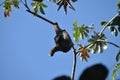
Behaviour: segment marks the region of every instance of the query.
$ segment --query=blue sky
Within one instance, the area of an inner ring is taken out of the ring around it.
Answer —
[[[53,26],[34,16],[26,12],[26,11],[25,7],[21,4],[20,5],[20,9],[13,9],[11,14],[9,18],[4,18],[3,12],[4,14],[3,8],[4,7],[0,6],[0,80],[50,80],[54,78],[55,77],[62,75],[66,75],[70,76],[71,74],[73,56],[72,51],[67,52],[69,53],[64,54],[60,52],[57,52],[53,57],[49,57],[50,50],[55,46],[54,39],[55,33],[53,27]],[[75,3],[72,4],[76,10],[77,11],[73,11],[70,9],[68,9],[68,13],[66,16],[63,11],[64,11],[62,7],[59,12],[55,11],[57,10],[57,6],[53,3],[51,3],[45,0],[44,2],[49,6],[46,10],[45,8],[46,15],[42,15],[45,17],[55,22],[58,22],[61,27],[62,28],[67,30],[71,37],[72,37],[73,31],[72,29],[74,20],[78,20],[80,25],[84,24],[89,25],[93,24],[95,25],[95,29],[99,31],[102,27],[98,24],[102,21],[106,20],[106,21],[111,19],[117,12],[117,7],[116,5],[118,0],[91,0],[93,1],[87,0],[88,1],[83,0],[79,0]],[[75,80],[77,80],[79,76],[85,68],[97,63],[101,63],[105,65],[110,71],[109,75],[107,79],[111,80],[111,74],[115,64],[116,64],[115,58],[116,54],[118,51],[118,49],[110,45],[109,45],[108,49],[103,52],[105,53],[99,54],[95,54],[89,53],[90,55],[88,62],[82,61],[84,62],[81,61],[79,57],[77,57],[77,64],[76,71]],[[105,30],[105,34],[106,33],[108,37],[108,41],[113,41],[117,44],[120,45],[120,34],[118,37],[114,37],[109,31],[110,30]],[[86,44],[86,42],[80,40],[80,43]],[[117,77],[120,78],[120,76]],[[0,3],[2,2],[1,0]]]

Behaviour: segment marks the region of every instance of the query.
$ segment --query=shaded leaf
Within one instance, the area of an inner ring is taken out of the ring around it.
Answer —
[[[31,4],[31,5],[33,8],[36,15],[39,11],[41,14],[45,14],[44,8],[47,8],[48,6],[42,2],[38,1],[33,1]]]
[[[42,14],[46,14],[45,13],[42,7],[40,5],[40,11]]]
[[[78,0],[71,0],[72,2],[76,2]]]
[[[120,0],[119,0],[117,6],[118,6],[118,10],[120,10]]]
[[[112,80],[116,80],[116,78],[118,74],[117,73],[120,68],[120,63],[119,63],[115,65],[112,75]]]
[[[100,23],[103,27],[104,26],[109,22],[104,21]]]
[[[115,28],[116,27],[111,26],[110,29],[111,32],[113,32]]]
[[[117,52],[116,61],[118,62],[120,58],[120,49],[118,53]]]
[[[115,18],[112,22],[111,25],[116,26],[120,26],[120,15],[116,17]]]
[[[110,26],[109,28],[111,32],[115,34],[115,36],[118,36],[118,31],[114,26]]]
[[[120,33],[120,27],[119,25],[118,30]]]
[[[18,0],[14,0],[13,3],[14,7],[19,8],[19,1]]]
[[[108,48],[107,47],[106,42],[106,38],[104,34],[103,34],[99,36],[97,35],[91,36],[91,40],[90,38],[88,41],[90,45],[87,47],[93,52],[91,53],[96,53],[97,52],[102,53],[104,49]]]
[[[114,32],[116,37],[117,35],[118,37],[118,32],[116,28],[115,28]]]
[[[73,10],[75,10],[73,6],[71,4],[69,0],[59,0],[56,2],[58,6],[58,8],[57,10],[58,12],[63,5],[64,9],[65,14],[67,14],[67,6]]]

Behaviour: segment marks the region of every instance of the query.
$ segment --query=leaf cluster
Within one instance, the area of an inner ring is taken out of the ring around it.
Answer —
[[[43,8],[47,8],[48,6],[42,2],[38,1],[33,1],[31,4],[34,10],[35,14],[39,14],[38,13],[40,10],[41,14],[45,14],[45,12]]]
[[[73,35],[75,42],[79,42],[79,38],[83,40],[85,37],[88,37],[89,30],[88,27],[83,24],[84,25],[78,26],[78,21],[76,21],[78,20],[74,21],[73,27],[73,31],[74,31]]]
[[[112,80],[116,80],[116,78],[118,74],[119,73],[117,73],[120,68],[120,62],[117,61],[119,61],[120,59],[120,49],[118,53],[117,52],[116,61],[118,62],[115,66],[114,65],[114,69],[112,75]]]
[[[4,16],[7,17],[9,16],[11,11],[12,11],[12,7],[11,9],[12,6],[16,8],[19,8],[19,1],[17,0],[5,0],[4,5],[5,6],[3,6],[5,11],[4,12]]]
[[[59,11],[62,6],[63,6],[65,14],[67,14],[67,6],[73,10],[75,10],[71,3],[70,4],[70,0],[48,0],[55,3],[59,6],[58,7],[57,11]],[[72,2],[76,2],[78,0],[71,0]]]
[[[111,32],[115,34],[115,36],[118,36],[118,32],[120,32],[120,13],[119,16],[115,17],[113,21],[109,23],[111,24],[107,25],[110,31]],[[107,21],[104,21],[100,23],[102,24],[100,25],[105,26],[108,22]]]
[[[91,53],[96,53],[97,52],[102,53],[104,49],[108,48],[107,47],[107,44],[106,43],[107,39],[105,35],[103,34],[100,35],[96,34],[93,36],[92,34],[91,39],[88,40],[88,41],[90,45],[87,47],[93,52]]]

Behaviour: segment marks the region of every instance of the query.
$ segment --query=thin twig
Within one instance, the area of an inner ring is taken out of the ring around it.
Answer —
[[[96,40],[100,42],[108,43],[118,48],[120,48],[120,46],[112,42],[110,42],[103,40]]]
[[[119,46],[116,44],[112,42],[105,42],[108,43],[118,48],[120,48],[120,46]]]
[[[25,0],[25,2],[24,2],[21,0],[20,0],[27,9],[27,10],[31,10],[30,9],[27,4],[27,1]]]
[[[76,54],[77,56],[76,49],[73,47],[75,46],[72,47],[73,51],[73,63],[71,76],[71,80],[74,80],[76,68]]]
[[[30,10],[27,10],[28,12],[34,15],[39,18],[40,18],[45,21],[53,25],[56,23],[49,20],[48,19],[41,16],[35,13]]]
[[[102,29],[98,35],[101,35],[110,23],[118,16],[119,16],[119,13],[117,13],[111,20],[110,19],[108,23],[107,21],[107,23]]]
[[[53,25],[56,23],[49,20],[47,18],[43,18],[45,17],[39,15],[34,12],[31,11],[27,4],[27,1],[25,0],[25,4],[22,0],[21,1],[23,4],[27,9],[26,11],[30,13],[39,18]]]

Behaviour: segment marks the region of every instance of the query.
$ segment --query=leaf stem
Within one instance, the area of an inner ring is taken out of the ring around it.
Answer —
[[[118,48],[120,48],[120,46],[119,46],[116,44],[112,42],[105,42],[108,43]]]

